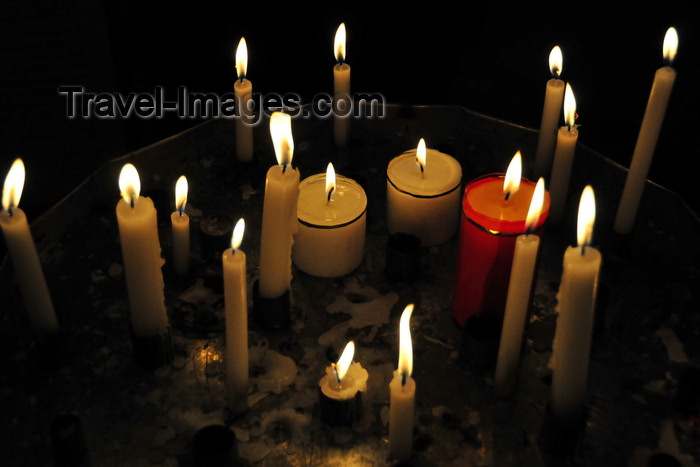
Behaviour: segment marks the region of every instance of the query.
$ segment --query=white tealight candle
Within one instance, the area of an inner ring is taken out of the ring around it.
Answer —
[[[416,382],[411,376],[413,364],[412,347],[410,328],[410,318],[415,305],[411,304],[404,309],[400,319],[400,345],[398,369],[393,373],[394,377],[390,383],[389,448],[389,458],[403,462],[410,458],[412,450],[414,419]]]
[[[344,23],[341,23],[337,29],[334,41],[334,52],[337,64],[333,67],[334,82],[334,98],[333,102],[334,122],[334,142],[337,147],[344,147],[347,143],[350,127],[351,106],[350,91],[350,85],[351,67],[345,62],[346,56],[346,29]]]
[[[317,174],[307,178],[300,183],[297,212],[299,224],[292,253],[292,260],[297,267],[308,274],[319,277],[339,277],[350,273],[360,265],[364,257],[367,198],[363,188],[352,179],[335,175],[333,165],[329,163],[326,174]]]
[[[563,271],[559,291],[557,296],[558,302],[557,308],[558,314],[555,336],[553,341],[551,366],[552,370],[551,408],[553,416],[561,421],[572,421],[580,415],[585,403],[588,371],[596,299],[602,256],[598,250],[590,246],[595,216],[595,202],[593,189],[588,185],[582,193],[578,217],[578,246],[567,248],[563,260]]]
[[[168,318],[165,304],[163,278],[161,269],[164,262],[162,258],[157,227],[157,214],[152,199],[140,195],[140,180],[136,168],[131,164],[124,164],[119,179],[119,184],[122,196],[116,207],[129,303],[132,328],[135,336],[147,338],[166,335],[168,331]]]
[[[561,112],[565,88],[564,81],[559,78],[562,69],[563,59],[562,53],[559,46],[555,46],[550,53],[549,58],[549,62],[552,78],[547,82],[542,116],[536,152],[532,179],[547,176],[549,172],[555,146],[557,129]]]
[[[229,409],[235,413],[243,413],[247,408],[247,402],[249,378],[248,341],[248,313],[246,263],[246,254],[239,249],[244,234],[245,224],[244,220],[240,219],[234,228],[231,243],[231,248],[224,251],[222,258],[224,281],[225,318],[226,340],[226,384]]]
[[[184,212],[188,193],[188,185],[186,177],[183,175],[176,181],[175,196],[175,203],[176,209],[171,215],[172,234],[173,236],[173,262],[176,273],[182,276],[186,274],[189,268],[190,256],[190,220],[188,215]]]
[[[647,176],[649,170],[676,76],[676,71],[670,66],[676,54],[678,45],[678,36],[675,28],[669,28],[665,36],[663,47],[664,60],[669,64],[656,71],[652,87],[631,162],[613,227],[615,232],[625,235],[630,234],[633,228]]]
[[[511,394],[516,378],[523,335],[531,294],[540,241],[539,236],[531,233],[534,228],[538,223],[544,204],[545,197],[544,178],[539,178],[531,200],[526,220],[526,233],[518,236],[516,240],[503,321],[494,380],[495,393],[501,398]]]
[[[50,294],[32,235],[30,231],[26,215],[18,206],[22,194],[25,176],[25,168],[21,159],[16,159],[10,169],[5,180],[2,193],[2,212],[0,212],[0,222],[6,243],[8,252],[12,260],[16,278],[35,334],[39,341],[45,341],[52,338],[59,330],[59,326]]]
[[[566,125],[562,126],[557,133],[557,140],[550,180],[550,186],[549,190],[551,203],[550,208],[550,221],[556,223],[560,221],[563,215],[566,204],[571,172],[575,153],[578,136],[578,130],[575,124],[576,108],[576,102],[570,85],[567,82],[564,103],[564,109]]]
[[[425,142],[422,138],[416,150],[408,151],[390,161],[387,170],[387,203],[386,214],[389,233],[407,233],[417,236],[424,246],[434,245],[446,242],[454,235],[458,227],[460,210],[462,169],[458,161],[449,155],[425,147]]]
[[[251,161],[253,157],[253,137],[252,126],[253,122],[252,97],[252,82],[246,78],[247,72],[248,53],[245,38],[241,38],[236,51],[236,67],[238,79],[234,85],[234,90],[236,97],[236,104],[238,112],[238,117],[236,120],[236,153],[238,161]]]
[[[291,267],[291,250],[298,224],[297,219],[297,202],[299,194],[299,171],[291,166],[294,146],[291,129],[291,116],[280,112],[274,112],[270,119],[270,129],[278,164],[270,168],[267,173],[262,218],[260,260],[259,296],[265,299],[279,298],[289,290],[292,278]]]

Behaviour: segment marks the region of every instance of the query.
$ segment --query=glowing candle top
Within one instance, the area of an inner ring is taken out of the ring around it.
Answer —
[[[247,44],[244,37],[242,37],[236,50],[235,59],[236,57],[236,67],[237,75],[240,80],[245,80],[247,73],[247,67],[248,57]]]
[[[398,373],[402,378],[402,385],[405,385],[406,381],[411,377],[413,365],[413,361],[412,342],[410,330],[410,318],[415,305],[409,303],[405,308],[401,316],[399,326],[400,342],[399,347]]]
[[[345,61],[346,57],[346,29],[344,23],[341,23],[337,29],[334,40],[334,51],[335,57],[337,62],[341,64]]]
[[[187,201],[188,189],[188,185],[187,178],[183,175],[179,177],[176,183],[175,192],[175,206],[181,217],[184,213],[185,207]]]
[[[119,179],[119,184],[121,195],[125,202],[133,207],[138,201],[140,190],[140,179],[137,170],[131,163],[127,163],[122,168]]]
[[[233,230],[231,242],[231,247],[234,253],[239,249],[242,242],[243,237],[245,229],[245,222],[243,218],[240,218],[237,222]]]
[[[549,58],[550,71],[553,78],[557,79],[560,75],[562,70],[563,62],[563,57],[562,52],[559,46],[554,46],[550,53]]]
[[[273,112],[270,119],[270,131],[276,156],[278,163],[285,172],[288,165],[291,166],[294,149],[294,144],[291,127],[291,115],[280,112]]]
[[[14,162],[9,170],[4,183],[2,194],[2,209],[12,215],[14,209],[17,208],[22,194],[25,177],[25,168],[22,159],[18,158]]]
[[[577,225],[577,236],[578,246],[584,248],[591,244],[596,211],[595,200],[594,193],[592,187],[589,185],[584,188],[581,197],[579,207]]]

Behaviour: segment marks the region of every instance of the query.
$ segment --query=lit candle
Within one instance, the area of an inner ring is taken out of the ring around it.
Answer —
[[[678,45],[678,36],[675,28],[670,27],[665,36],[663,46],[663,53],[667,66],[660,68],[656,71],[652,87],[631,162],[613,227],[615,232],[625,235],[632,231],[647,176],[672,90],[676,76],[676,71],[670,66],[676,54]]]
[[[132,329],[135,336],[143,338],[166,335],[168,331],[168,320],[164,296],[164,286],[161,268],[163,264],[157,228],[157,214],[152,199],[140,195],[140,180],[136,168],[131,164],[125,164],[120,173],[119,182],[122,198],[117,204],[116,211],[119,229],[131,318]]]
[[[16,159],[10,169],[5,180],[2,193],[2,212],[0,212],[0,222],[9,254],[12,259],[16,278],[36,337],[41,341],[49,340],[58,332],[59,326],[51,298],[33,238],[30,231],[26,215],[18,206],[23,189],[25,177],[25,169],[21,159]]]
[[[252,82],[246,78],[247,72],[248,53],[245,39],[242,37],[236,51],[236,67],[238,79],[234,85],[234,90],[236,97],[236,104],[239,118],[236,119],[236,153],[238,161],[251,161],[253,157],[253,135],[252,131],[253,117]]]
[[[416,381],[411,377],[413,364],[412,346],[410,328],[410,318],[414,308],[414,304],[409,304],[404,310],[400,318],[399,329],[400,336],[398,368],[393,372],[393,378],[390,383],[389,446],[389,458],[402,462],[411,457],[413,435]]]
[[[278,164],[271,167],[267,172],[262,217],[260,260],[259,294],[262,298],[269,299],[280,297],[289,290],[292,277],[291,270],[291,250],[298,223],[297,218],[297,204],[299,192],[299,171],[291,166],[293,155],[294,145],[291,128],[291,116],[280,112],[274,112],[270,119],[270,129]]]
[[[360,265],[364,257],[366,222],[367,197],[362,187],[352,179],[336,175],[332,163],[329,163],[326,174],[317,174],[304,179],[299,186],[298,211],[298,228],[292,253],[292,261],[301,270],[316,277],[339,277],[350,273]]]
[[[459,210],[462,170],[459,162],[452,157],[438,151],[426,148],[425,141],[421,139],[416,150],[408,151],[391,160],[387,168],[387,199],[386,214],[389,233],[408,233],[418,237],[424,246],[440,244],[449,240],[456,233],[459,223]]]
[[[557,140],[550,180],[550,185],[549,189],[551,202],[550,215],[550,222],[559,222],[564,212],[569,186],[571,172],[578,136],[578,130],[575,124],[576,108],[576,102],[570,84],[567,83],[564,101],[565,125],[560,128],[557,134]]]
[[[231,241],[231,248],[223,252],[222,257],[224,284],[226,347],[226,384],[229,409],[235,413],[243,413],[247,408],[247,403],[249,376],[248,343],[248,324],[247,320],[248,310],[247,301],[246,256],[240,249],[246,223],[241,218],[234,228]]]
[[[550,406],[554,417],[562,421],[571,420],[580,415],[586,401],[586,386],[597,289],[602,257],[598,250],[590,246],[595,218],[595,202],[593,189],[588,185],[582,193],[579,207],[577,233],[578,246],[567,248],[563,258],[563,271],[559,291],[557,296],[558,302],[557,309],[558,315],[552,353],[552,389]]]
[[[530,204],[526,220],[525,233],[518,236],[516,240],[506,302],[494,380],[495,392],[500,397],[504,397],[510,394],[515,383],[524,329],[528,312],[534,279],[540,241],[539,236],[531,233],[534,227],[538,223],[545,199],[544,179],[540,178],[537,183]]]
[[[320,402],[322,421],[331,426],[350,426],[362,417],[362,393],[366,392],[369,375],[359,362],[353,362],[355,347],[354,341],[349,341],[336,364],[332,364],[326,368],[325,375],[319,380]]]
[[[175,203],[176,209],[171,215],[171,220],[173,240],[173,262],[175,270],[179,275],[185,275],[189,269],[190,253],[190,220],[188,215],[184,212],[188,193],[188,182],[184,175],[177,180],[175,190]]]
[[[334,52],[337,64],[333,67],[334,82],[334,99],[333,103],[334,119],[334,141],[336,146],[341,147],[346,146],[350,128],[351,103],[350,94],[350,77],[351,67],[345,62],[346,56],[346,29],[344,23],[341,23],[337,29],[334,41]]]
[[[518,236],[526,232],[526,217],[536,184],[521,177],[521,156],[519,150],[513,158],[505,174],[491,174],[480,177],[469,183],[465,189],[462,206],[463,214],[461,223],[456,276],[453,298],[453,318],[463,327],[468,318],[475,316],[485,318],[495,326],[497,334],[501,326],[516,240]],[[544,206],[539,220],[532,229],[532,233],[540,235],[549,212],[549,194],[545,193]]]
[[[535,178],[544,177],[549,173],[556,140],[556,135],[560,117],[565,88],[563,80],[559,79],[561,73],[563,61],[562,53],[559,46],[555,46],[550,53],[549,58],[549,62],[552,78],[547,82],[543,109],[534,166],[533,174]]]

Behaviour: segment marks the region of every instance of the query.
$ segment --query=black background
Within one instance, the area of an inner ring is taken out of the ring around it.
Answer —
[[[539,128],[551,47],[560,45],[564,58],[562,78],[572,84],[578,104],[579,141],[628,167],[656,68],[662,66],[662,40],[669,25],[679,32],[679,51],[674,66],[678,74],[649,178],[679,192],[698,211],[698,198],[690,174],[698,158],[698,58],[700,54],[700,6],[694,1],[646,2],[522,2],[512,5],[502,2],[445,4],[438,2],[411,4],[328,3],[320,7],[295,1],[279,9],[266,2],[242,2],[145,5],[135,1],[107,2],[25,2],[6,0],[0,8],[0,142],[0,172],[4,175],[15,157],[23,157],[28,172],[22,206],[31,217],[47,210],[104,161],[165,138],[202,121],[169,116],[163,119],[67,120],[65,98],[57,94],[58,85],[77,84],[95,92],[149,92],[162,85],[170,98],[181,85],[192,91],[230,93],[235,76],[233,54],[241,36],[246,36],[249,52],[249,77],[257,93],[299,93],[306,103],[319,92],[332,92],[333,38],[339,22],[346,22],[353,91],[381,92],[389,103],[458,105],[522,125]]]

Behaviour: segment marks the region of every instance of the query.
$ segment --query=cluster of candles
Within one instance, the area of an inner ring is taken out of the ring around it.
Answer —
[[[521,176],[522,160],[518,150],[504,174],[487,174],[472,181],[462,190],[462,166],[451,156],[428,148],[422,138],[415,149],[396,156],[387,166],[386,224],[389,232],[415,235],[425,247],[450,241],[459,228],[459,245],[453,301],[453,318],[465,329],[475,318],[490,318],[502,327],[495,372],[495,392],[501,397],[513,393],[523,333],[536,271],[540,240],[547,219],[558,223],[563,213],[578,133],[575,123],[576,105],[570,85],[559,80],[562,58],[558,46],[549,54],[553,78],[548,82],[535,162],[537,184]],[[313,175],[300,182],[300,171],[292,166],[294,147],[290,116],[277,111],[270,117],[270,131],[278,163],[267,171],[262,219],[258,293],[262,300],[274,300],[289,292],[293,265],[316,277],[341,277],[354,271],[364,259],[367,199],[363,188],[353,180],[335,174],[332,163],[325,174]],[[579,204],[577,246],[565,250],[557,310],[559,315],[553,346],[551,412],[562,421],[576,417],[584,407],[590,344],[601,253],[590,245],[596,211],[593,188],[584,188]],[[169,345],[169,323],[164,297],[161,251],[153,200],[140,195],[140,178],[133,164],[125,164],[118,179],[122,197],[116,206],[133,335],[145,339],[155,339]],[[49,340],[60,328],[25,215],[18,206],[24,182],[24,164],[18,158],[8,173],[2,193],[0,221],[33,328],[38,340]],[[225,311],[227,396],[230,409],[238,413],[247,410],[248,378],[248,303],[245,253],[240,249],[246,223],[241,218],[233,230],[231,247],[222,253]],[[676,72],[668,65],[657,71],[614,227],[618,233],[630,233]],[[409,321],[414,305],[408,305],[401,316],[399,364],[392,381],[389,441],[391,458],[405,460],[410,456],[416,383],[413,379]],[[319,383],[322,406],[335,407],[332,411],[351,413],[367,384],[367,371],[353,361],[354,343],[350,342],[337,363],[330,366]],[[238,80],[234,87],[244,112],[236,122],[238,160],[248,161],[253,158],[250,99],[253,85],[246,79],[247,49],[243,38],[236,53]],[[187,181],[183,175],[176,184],[175,210],[172,214],[174,270],[180,274],[188,273],[190,256],[189,219],[186,213]],[[336,35],[335,93],[340,101],[349,94],[350,68],[345,61],[345,27],[341,24]],[[334,128],[335,145],[346,145],[350,120],[339,118]],[[675,54],[678,38],[672,27],[664,39],[664,57],[670,62]],[[563,100],[566,125],[556,131]],[[550,172],[550,191],[545,190],[544,177]]]

